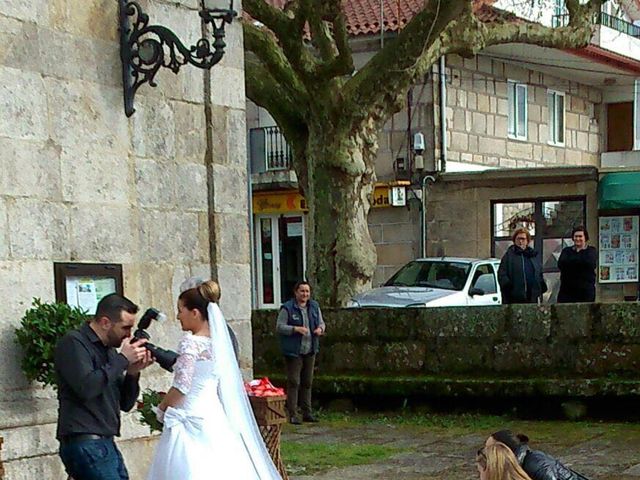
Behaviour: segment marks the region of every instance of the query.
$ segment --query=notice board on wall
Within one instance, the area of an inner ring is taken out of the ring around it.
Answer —
[[[600,283],[616,283],[637,282],[639,278],[638,273],[639,217],[637,216],[630,215],[626,216],[608,216],[599,218],[599,261],[598,276]]]

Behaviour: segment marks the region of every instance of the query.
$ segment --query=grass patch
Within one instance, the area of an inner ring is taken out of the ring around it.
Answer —
[[[380,445],[366,444],[322,443],[295,442],[283,440],[281,446],[281,453],[286,465],[289,474],[312,474],[325,471],[331,468],[336,468],[367,464],[381,461],[402,451],[401,449]]]

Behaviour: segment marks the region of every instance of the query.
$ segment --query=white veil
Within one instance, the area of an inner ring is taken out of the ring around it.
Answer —
[[[219,394],[222,405],[231,425],[240,435],[250,457],[256,472],[256,479],[263,480],[282,479],[269,454],[261,435],[248,399],[232,345],[226,322],[218,305],[214,303],[208,303],[208,317],[216,368],[219,379]]]

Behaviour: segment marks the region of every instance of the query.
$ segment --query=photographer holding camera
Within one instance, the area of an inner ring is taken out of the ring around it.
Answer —
[[[140,372],[154,361],[150,351],[144,346],[146,339],[133,339],[131,335],[138,307],[127,298],[114,293],[106,296],[98,303],[95,315],[91,321],[68,333],[58,341],[55,353],[55,367],[58,383],[59,415],[56,436],[60,443],[59,453],[68,474],[76,480],[129,479],[128,473],[121,454],[115,445],[114,436],[120,436],[120,410],[128,411],[133,407],[138,396]],[[115,349],[121,347],[120,353]]]

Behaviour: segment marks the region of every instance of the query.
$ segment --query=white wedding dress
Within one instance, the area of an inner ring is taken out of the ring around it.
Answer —
[[[245,395],[238,366],[235,362],[230,366],[219,357],[216,348],[219,343],[211,338],[187,334],[181,341],[178,349],[179,357],[174,367],[175,372],[172,386],[181,391],[185,396],[181,406],[167,408],[164,414],[164,426],[147,480],[267,480],[281,479],[263,443],[251,412],[245,412],[249,403]],[[220,333],[228,338],[228,331],[218,321],[218,329],[212,329],[212,336]],[[225,388],[241,398],[225,396]],[[230,355],[225,349],[223,355]]]

